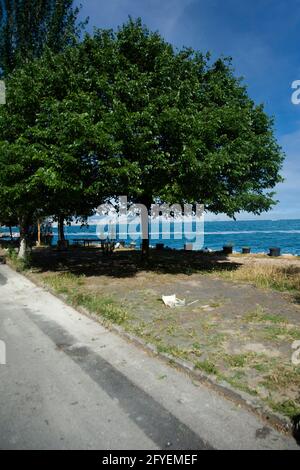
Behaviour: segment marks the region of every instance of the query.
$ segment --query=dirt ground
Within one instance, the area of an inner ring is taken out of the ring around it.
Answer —
[[[101,303],[104,299],[107,305],[116,305],[128,313],[121,322],[124,328],[153,344],[161,351],[192,362],[196,368],[216,377],[219,381],[226,381],[236,388],[257,397],[274,410],[291,417],[299,416],[300,412],[300,367],[292,364],[293,343],[300,338],[300,304],[292,294],[260,289],[250,284],[225,280],[221,273],[239,270],[244,263],[269,263],[293,265],[300,268],[299,260],[295,258],[282,258],[273,260],[266,257],[244,256],[201,255],[191,252],[153,252],[148,263],[142,262],[139,253],[121,250],[106,258],[98,249],[75,249],[65,253],[46,250],[36,250],[33,254],[32,275],[59,291],[64,292],[71,302],[86,304],[101,314]],[[162,295],[176,294],[178,298],[186,300],[186,306],[170,309],[163,304]],[[97,311],[97,300],[100,306]]]

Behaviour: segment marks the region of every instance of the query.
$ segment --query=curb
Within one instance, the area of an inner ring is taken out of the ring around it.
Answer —
[[[48,292],[75,310],[98,323],[106,329],[115,333],[124,339],[142,349],[149,354],[160,359],[164,362],[189,376],[191,379],[203,384],[235,404],[251,412],[257,416],[264,422],[282,433],[293,436],[294,429],[291,420],[274,412],[254,398],[245,392],[238,391],[225,381],[219,382],[212,376],[206,374],[195,369],[193,364],[187,361],[177,358],[166,353],[159,352],[155,346],[128,332],[121,327],[104,320],[100,316],[89,311],[85,308],[81,306],[74,306],[67,301],[66,295],[56,293],[52,288],[33,278],[29,272],[18,272],[9,261],[7,263],[9,267],[29,280],[37,286]]]

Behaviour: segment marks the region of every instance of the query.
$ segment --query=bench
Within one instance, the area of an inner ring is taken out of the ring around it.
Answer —
[[[100,243],[100,240],[98,239],[91,239],[79,238],[81,239],[75,238],[77,239],[72,239],[72,244],[77,245],[83,244],[84,247],[88,247],[93,243]]]
[[[72,243],[77,246],[81,244],[85,247],[89,247],[91,243],[92,244],[96,242],[97,244],[101,244],[101,248],[104,254],[110,254],[114,251],[116,243],[112,241],[102,241],[98,239],[92,239],[78,238],[76,239],[72,239]]]

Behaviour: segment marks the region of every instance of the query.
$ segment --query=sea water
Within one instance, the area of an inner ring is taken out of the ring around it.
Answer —
[[[257,253],[268,252],[271,247],[277,247],[281,248],[282,253],[287,253],[300,255],[300,219],[292,220],[260,220],[238,221],[207,221],[204,225],[204,243],[203,247],[213,250],[220,250],[225,245],[229,244],[233,245],[234,251],[240,251],[244,247],[250,247],[252,252]],[[167,240],[160,234],[156,233],[150,236],[150,245],[154,245],[157,243],[163,243],[167,247],[175,249],[183,249],[186,243],[191,243],[191,233],[190,233],[178,240],[174,235],[174,229],[171,223],[170,235]],[[71,241],[82,238],[87,239],[92,239],[97,238],[97,229],[96,225],[83,226],[77,225],[65,226],[65,231],[66,239]],[[53,244],[57,243],[57,228],[53,226]],[[129,244],[132,240],[123,236],[120,238]],[[7,228],[1,227],[0,232],[8,232]],[[18,232],[18,229],[14,227],[12,232]],[[136,239],[136,245],[139,246],[140,241]]]

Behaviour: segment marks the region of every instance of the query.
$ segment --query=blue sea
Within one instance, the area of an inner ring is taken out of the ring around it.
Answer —
[[[213,222],[205,222],[204,229],[204,242],[203,246],[213,250],[220,250],[225,244],[232,244],[235,251],[240,251],[243,247],[247,246],[251,247],[251,252],[269,252],[269,247],[280,247],[283,253],[288,253],[300,255],[300,220],[279,220],[275,221],[267,220],[256,220],[254,221],[235,221]],[[171,228],[171,234],[170,239],[166,240],[161,236],[156,235],[150,238],[150,245],[154,245],[157,243],[164,243],[164,245],[171,248],[180,249],[184,248],[185,243],[190,243],[190,239],[186,239],[176,240]],[[67,227],[66,233],[68,238],[74,238],[78,237],[89,238],[94,238],[96,234],[96,226],[85,227]],[[127,243],[131,242],[128,238]],[[137,241],[137,247],[140,242]]]
[[[255,253],[269,252],[269,247],[277,247],[281,248],[282,253],[287,253],[300,255],[300,219],[295,220],[274,220],[230,221],[222,221],[205,222],[204,233],[204,243],[203,247],[213,250],[220,250],[225,244],[232,244],[235,251],[239,252],[243,247],[247,246],[251,247],[251,251]],[[80,238],[97,238],[96,225],[82,226],[74,225],[65,227],[66,239],[73,240]],[[150,245],[154,245],[157,243],[164,243],[165,246],[175,249],[183,249],[185,243],[190,243],[190,240],[184,239],[176,240],[171,228],[171,237],[167,240],[156,234],[150,238]],[[53,226],[53,244],[57,243],[57,228]],[[1,227],[0,232],[8,232],[7,228]],[[125,243],[129,244],[133,240],[127,239]],[[17,232],[18,228],[13,228],[13,232]],[[136,245],[139,246],[138,239]],[[124,236],[120,239],[124,240]]]

